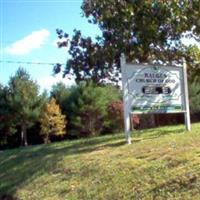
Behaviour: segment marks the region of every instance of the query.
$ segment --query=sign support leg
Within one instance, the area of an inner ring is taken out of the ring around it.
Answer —
[[[191,131],[190,113],[189,102],[188,84],[187,77],[187,67],[185,59],[183,57],[183,73],[184,85],[185,101],[185,114],[184,112],[185,122],[186,130],[189,131]]]
[[[185,118],[185,122],[186,128],[187,131],[191,131],[190,117],[190,114],[187,112],[184,113],[185,117],[184,115]]]
[[[130,115],[128,111],[126,109],[124,112],[124,120],[125,130],[125,134],[126,140],[128,144],[131,144],[131,136],[130,133],[131,135],[130,128],[131,128]]]
[[[126,140],[128,144],[131,144],[131,140],[130,131],[131,128],[130,119],[129,102],[128,97],[128,90],[127,86],[128,88],[126,81],[127,77],[126,76],[126,68],[125,70],[126,59],[124,54],[122,54],[120,59],[122,74],[122,79],[123,95],[123,99],[124,115],[124,129]]]

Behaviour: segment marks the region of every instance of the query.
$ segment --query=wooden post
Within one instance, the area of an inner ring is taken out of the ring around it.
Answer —
[[[188,84],[187,77],[187,67],[186,62],[184,57],[183,60],[183,77],[184,95],[185,99],[184,97],[185,103],[185,114],[184,112],[185,122],[186,130],[189,131],[191,131],[190,113],[189,102]]]
[[[122,54],[120,60],[122,75],[122,82],[123,94],[123,98],[124,114],[124,128],[126,140],[128,144],[131,144],[131,140],[130,131],[131,127],[130,114],[129,106],[128,91],[126,72],[125,66],[126,62],[126,59],[124,54]]]

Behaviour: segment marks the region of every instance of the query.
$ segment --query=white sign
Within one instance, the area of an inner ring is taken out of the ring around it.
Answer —
[[[123,93],[124,113],[124,117],[125,131],[126,137],[128,144],[131,144],[130,129],[130,114],[158,113],[185,113],[185,120],[186,128],[189,132],[191,130],[189,105],[188,94],[187,73],[185,61],[183,59],[183,67],[171,66],[145,65],[126,63],[125,57],[123,56],[121,57],[122,79]]]
[[[127,83],[127,89],[128,101],[127,103],[129,107],[131,113],[135,113],[139,114],[144,113],[170,113],[185,112],[185,106],[183,85],[183,67],[162,66],[140,65],[129,64],[125,64],[125,73],[123,74],[124,78]]]

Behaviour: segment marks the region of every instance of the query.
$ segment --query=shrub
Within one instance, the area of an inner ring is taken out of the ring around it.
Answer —
[[[124,126],[123,109],[123,102],[121,101],[115,101],[111,102],[108,106],[107,110],[108,114],[108,123],[109,121],[108,128],[112,131],[120,131],[122,130]]]

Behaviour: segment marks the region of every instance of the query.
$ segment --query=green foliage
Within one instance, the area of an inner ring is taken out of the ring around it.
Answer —
[[[23,69],[18,69],[18,70],[13,78],[12,76],[9,83],[10,95],[10,102],[12,106],[13,111],[15,111],[16,117],[20,124],[24,122],[25,120],[28,126],[30,125],[31,126],[34,120],[38,115],[38,111],[40,111],[36,108],[39,106],[38,96],[39,90],[38,86],[35,82],[31,80],[29,74]]]
[[[180,63],[183,56],[186,57],[188,64],[193,62],[188,55],[188,48],[180,43],[183,36],[200,41],[200,23],[199,0],[195,0],[191,1],[185,0],[162,1],[158,0],[117,0],[84,0],[82,5],[83,13],[90,23],[97,24],[100,28],[102,32],[102,36],[98,36],[94,42],[90,37],[83,37],[80,31],[76,30],[70,42],[69,35],[58,29],[57,32],[59,38],[65,38],[64,42],[59,43],[58,47],[69,46],[69,54],[72,57],[68,60],[64,75],[74,73],[76,77],[76,81],[79,82],[85,79],[91,79],[96,83],[108,78],[114,81],[119,81],[120,64],[119,60],[121,53],[125,53],[129,61],[144,62],[159,62],[161,61],[165,63],[172,62]],[[60,72],[60,65],[54,68],[56,72]]]
[[[187,61],[188,67],[188,73],[189,81],[192,82],[195,80],[196,81],[200,82],[200,49],[195,45],[191,46],[188,47],[190,48],[185,49],[185,57]]]
[[[200,133],[199,135],[200,124],[193,124],[191,133],[184,132],[184,126],[171,126],[153,129],[148,129],[141,131],[134,131],[133,138],[133,144],[126,146],[123,134],[104,136],[78,140],[60,142],[47,145],[41,145],[5,151],[0,153],[0,194],[7,193],[12,194],[23,200],[62,200],[66,199],[73,200],[135,200],[143,199],[174,200],[196,200],[200,199],[199,187],[200,185],[200,153],[199,149],[200,143]]]
[[[39,95],[39,87],[35,81],[31,80],[30,76],[24,69],[20,68],[19,68],[14,76],[10,78],[9,85],[8,83],[9,89],[9,102],[14,118],[15,125],[19,125],[21,128],[21,139],[22,145],[28,145],[27,136],[27,128],[31,127],[34,123],[36,121],[37,121],[41,111],[41,109],[43,105],[45,100],[44,95]]]
[[[107,116],[107,108],[110,103],[115,100],[120,100],[120,93],[118,89],[112,86],[99,86],[91,82],[88,83],[81,83],[80,85],[76,86],[71,89],[71,93],[67,103],[68,114],[70,117],[70,126],[76,133],[72,133],[78,136],[83,135],[97,135],[101,133],[103,129],[109,126],[109,122]]]
[[[54,135],[59,136],[63,136],[65,133],[66,120],[64,115],[62,115],[59,105],[56,104],[56,100],[53,98],[51,98],[50,102],[46,104],[46,105],[43,111],[40,119],[41,125],[41,134],[44,138],[45,143],[49,143],[50,141],[50,136]]]
[[[52,97],[56,99],[56,101],[59,105],[62,111],[62,113],[66,114],[67,106],[67,101],[69,97],[70,93],[70,88],[67,88],[65,84],[61,82],[59,83],[58,83],[52,86],[51,92],[50,93],[50,97]]]
[[[14,119],[12,114],[10,105],[8,101],[9,90],[8,87],[6,87],[0,84],[0,146],[6,145],[8,142],[8,140],[9,136],[13,135],[16,131],[14,127]]]
[[[190,108],[191,114],[199,113],[200,111],[200,82],[195,81],[189,84],[189,96]]]
[[[103,36],[107,45],[115,45],[113,51],[117,51],[119,49],[126,54],[131,61],[137,59],[141,62],[146,62],[153,59],[158,59],[164,62],[174,59],[178,60],[179,53],[177,51],[180,47],[180,40],[184,32],[191,31],[186,36],[199,39],[200,30],[199,17],[199,0],[189,1],[185,0],[175,1],[177,0],[172,1],[146,0],[142,1],[138,0],[122,0],[118,1],[112,0],[104,0],[100,1],[96,0],[91,1],[89,0],[84,0],[82,7],[86,17],[93,23],[98,24],[103,32]],[[174,48],[170,45],[173,43]]]

